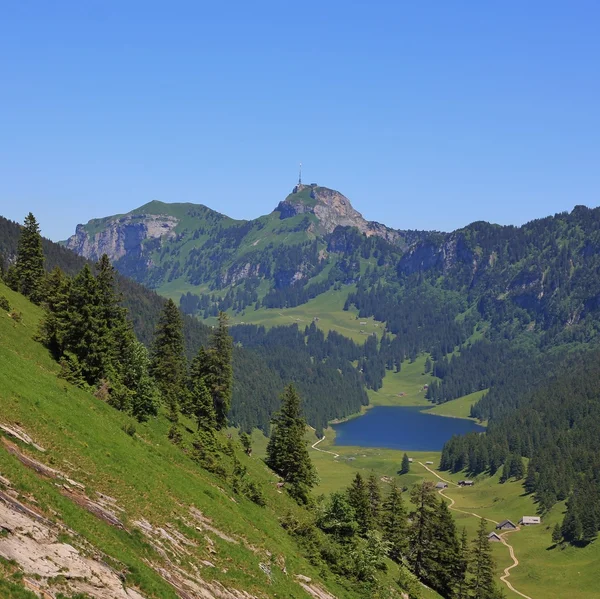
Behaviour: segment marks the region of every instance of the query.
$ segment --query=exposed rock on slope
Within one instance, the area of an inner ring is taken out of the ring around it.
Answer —
[[[165,236],[170,237],[174,235],[173,230],[178,225],[178,219],[172,216],[146,214],[142,215],[129,215],[108,219],[103,228],[94,234],[90,234],[84,225],[77,226],[75,235],[69,238],[66,244],[69,249],[89,259],[98,260],[103,254],[107,254],[111,260],[115,261],[129,254],[141,255],[142,243],[146,240],[157,239]]]
[[[375,235],[383,238],[390,242],[396,242],[400,237],[399,232],[389,228],[379,223],[368,221],[356,210],[352,206],[349,200],[338,191],[314,185],[298,185],[290,195],[278,205],[276,210],[280,212],[282,219],[289,218],[298,214],[307,213],[313,213],[319,220],[319,225],[325,233],[332,233],[337,226],[348,227],[355,227],[368,236]]]

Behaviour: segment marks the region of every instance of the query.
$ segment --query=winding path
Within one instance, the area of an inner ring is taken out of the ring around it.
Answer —
[[[334,456],[334,458],[339,458],[339,454],[327,450],[323,450],[317,447],[316,446],[326,438],[323,436],[314,443],[311,447],[317,451],[330,454]]]
[[[519,565],[519,561],[516,556],[513,547],[506,541],[505,536],[513,532],[517,532],[521,529],[518,526],[516,530],[504,532],[499,535],[502,543],[508,548],[510,556],[513,561],[513,564],[504,569],[504,573],[499,579],[512,591],[525,599],[532,599],[532,598],[514,588],[508,579],[510,576],[510,570]],[[450,501],[449,509],[455,511],[482,519],[498,525],[497,521],[482,516],[473,512],[464,511],[454,507],[456,503],[454,499],[444,493],[445,489],[440,489],[438,493]],[[442,481],[450,485],[457,487],[459,486],[452,481],[443,478],[436,472],[421,462],[417,462],[429,472]]]

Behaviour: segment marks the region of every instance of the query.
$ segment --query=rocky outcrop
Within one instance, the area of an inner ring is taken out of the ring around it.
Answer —
[[[178,223],[178,219],[172,216],[143,214],[144,215],[128,215],[107,220],[99,231],[93,234],[89,232],[95,222],[91,221],[86,225],[78,225],[75,234],[68,239],[66,243],[67,248],[91,260],[98,260],[104,253],[114,262],[129,254],[142,255],[142,243],[146,240],[175,236],[174,230]]]
[[[320,228],[326,233],[331,233],[338,227],[355,227],[362,233],[368,236],[376,235],[383,238],[392,243],[400,238],[400,233],[379,223],[365,220],[361,213],[354,209],[348,199],[340,192],[327,188],[314,185],[308,186],[299,184],[288,197],[278,205],[276,209],[280,213],[282,220],[304,213],[312,213],[318,218]]]

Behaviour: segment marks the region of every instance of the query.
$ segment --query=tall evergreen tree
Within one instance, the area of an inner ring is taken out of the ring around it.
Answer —
[[[357,472],[355,476],[347,490],[348,501],[354,510],[358,526],[359,533],[364,536],[373,526],[371,514],[371,508],[369,496],[369,491],[361,474]]]
[[[108,328],[102,318],[99,307],[97,283],[87,263],[73,280],[70,289],[68,302],[69,306],[69,316],[65,338],[65,344],[69,360],[74,368],[80,368],[82,376],[88,384],[94,385],[106,375],[109,362]]]
[[[410,470],[410,463],[408,455],[404,452],[401,465],[400,474],[407,474]]]
[[[502,595],[495,583],[494,576],[495,564],[491,553],[491,549],[487,534],[486,520],[480,518],[480,522],[476,537],[472,542],[472,547],[471,558],[468,569],[470,576],[468,583],[471,599],[499,599]]]
[[[451,596],[459,581],[458,575],[459,571],[460,545],[457,535],[455,523],[447,504],[441,497],[436,515],[437,519],[432,545],[429,550],[433,553],[432,568],[428,577],[431,586],[443,596]]]
[[[34,215],[30,212],[26,217],[21,232],[18,243],[17,256],[15,268],[15,273],[19,286],[18,290],[24,295],[29,298],[35,303],[40,303],[41,299],[41,286],[44,275],[44,256],[42,246],[42,240],[39,227]]]
[[[184,341],[182,329],[182,319],[179,311],[173,300],[169,299],[164,306],[155,333],[151,354],[151,367],[150,371],[156,382],[169,412],[168,417],[174,423],[178,421],[178,407],[180,399],[185,394],[186,364],[184,352]]]
[[[469,545],[466,528],[463,528],[461,535],[459,552],[457,557],[456,568],[454,577],[455,581],[455,585],[453,591],[453,599],[468,599],[469,595],[468,593],[467,574],[469,562]]]
[[[289,493],[300,503],[309,503],[309,491],[317,482],[317,475],[306,445],[305,434],[306,424],[301,412],[301,399],[291,383],[284,391],[280,410],[271,419],[272,426],[271,435],[267,447],[266,464],[284,479]]]
[[[415,510],[410,514],[411,524],[409,530],[409,547],[408,560],[416,576],[420,579],[429,582],[430,578],[436,570],[435,555],[431,550],[436,535],[438,503],[433,483],[425,481],[414,486],[410,494],[411,503],[415,506]]]
[[[370,508],[370,516],[373,528],[379,527],[381,516],[381,490],[376,476],[372,473],[369,477],[367,484]]]
[[[389,494],[383,503],[382,516],[382,526],[383,536],[390,544],[390,557],[395,561],[399,562],[405,554],[408,546],[407,530],[408,526],[406,512],[400,491],[395,482],[393,482]]]
[[[225,427],[231,403],[233,375],[232,362],[233,342],[228,330],[228,318],[226,312],[219,312],[218,323],[210,339],[209,370],[206,381],[213,398],[217,425],[220,429]]]

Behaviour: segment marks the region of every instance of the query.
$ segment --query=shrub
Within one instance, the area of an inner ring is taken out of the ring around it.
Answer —
[[[0,309],[1,309],[7,312],[10,312],[11,308],[8,299],[4,296],[0,295]]]

